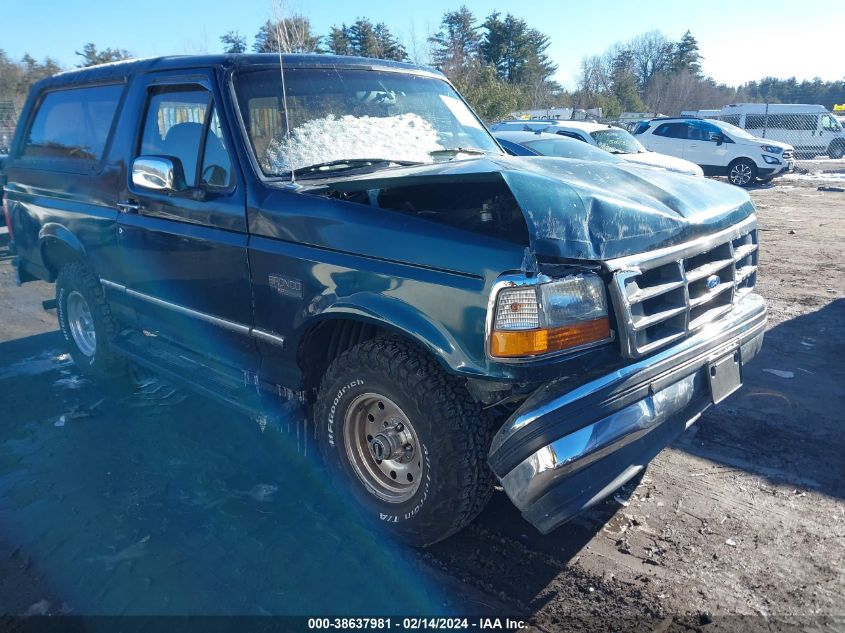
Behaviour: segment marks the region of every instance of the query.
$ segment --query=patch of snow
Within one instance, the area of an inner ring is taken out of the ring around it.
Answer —
[[[794,378],[794,372],[782,370],[772,369],[763,369],[764,372],[777,376],[781,378],[788,379]]]
[[[289,138],[283,137],[271,140],[262,163],[266,170],[279,173],[329,161],[372,158],[424,162],[434,162],[429,152],[444,149],[438,140],[438,134],[430,123],[417,114],[407,113],[398,116],[378,117],[345,115],[338,118],[332,114],[320,119],[313,119],[293,129]]]
[[[42,599],[29,607],[24,613],[24,617],[39,616],[43,616],[48,615],[50,608],[50,603],[46,600]]]
[[[247,492],[248,496],[257,501],[262,502],[269,501],[272,496],[278,490],[277,486],[269,484],[256,484],[251,490]]]
[[[65,354],[57,355],[56,351],[48,351],[35,356],[26,358],[5,367],[0,368],[0,378],[7,378],[25,376],[32,376],[44,373],[68,364],[70,361],[69,355]]]
[[[65,426],[66,420],[66,416],[62,415],[54,424],[55,427],[61,427]]]
[[[69,389],[78,389],[86,385],[88,381],[80,376],[74,375],[69,375],[54,382],[54,387],[61,387]]]
[[[779,178],[783,180],[806,181],[832,183],[841,183],[845,184],[845,171],[816,171],[805,174],[795,173],[784,174]]]

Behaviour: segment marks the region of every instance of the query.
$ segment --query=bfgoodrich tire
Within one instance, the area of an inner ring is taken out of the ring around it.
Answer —
[[[753,186],[756,182],[758,172],[757,167],[753,161],[747,158],[739,158],[730,163],[727,170],[727,174],[729,182],[737,186],[746,187]]]
[[[68,345],[71,357],[83,373],[100,380],[126,378],[126,368],[122,360],[111,351],[108,340],[115,332],[115,324],[99,280],[87,266],[79,261],[61,267],[56,283],[57,312],[60,329]]]
[[[358,504],[391,534],[412,545],[425,546],[447,538],[471,522],[485,506],[492,491],[492,476],[485,461],[490,439],[490,425],[480,406],[474,402],[460,381],[445,373],[426,352],[402,340],[383,338],[362,343],[345,352],[334,361],[322,380],[315,415],[321,452],[328,467],[345,481]]]

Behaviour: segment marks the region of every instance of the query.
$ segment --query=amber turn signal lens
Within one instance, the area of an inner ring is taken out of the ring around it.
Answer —
[[[491,355],[497,357],[513,357],[534,356],[563,350],[580,346],[610,338],[610,327],[608,317],[581,322],[566,326],[543,329],[504,331],[493,331],[491,338]]]

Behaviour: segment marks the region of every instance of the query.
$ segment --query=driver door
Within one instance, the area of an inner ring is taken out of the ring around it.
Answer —
[[[721,134],[721,130],[716,126],[705,121],[689,121],[688,126],[688,137],[684,158],[699,165],[718,166],[726,166],[728,162],[728,145],[732,142]],[[721,136],[722,142],[717,142]]]
[[[140,328],[218,362],[236,377],[245,370],[256,372],[260,362],[256,344],[250,336],[253,319],[247,248],[245,186],[232,149],[232,138],[220,108],[221,100],[212,76],[193,73],[189,77],[170,74],[150,75],[142,88],[144,105],[137,118],[137,137],[121,184],[118,235],[121,264],[127,299],[135,310]],[[173,163],[177,191],[152,189],[133,182],[132,163],[140,156],[165,157]]]

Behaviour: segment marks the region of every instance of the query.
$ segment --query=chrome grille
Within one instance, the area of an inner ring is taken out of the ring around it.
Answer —
[[[793,152],[789,150],[785,150],[782,155],[783,159],[787,160],[791,160],[793,157]]]
[[[630,357],[641,357],[698,330],[730,310],[737,299],[753,289],[756,280],[758,249],[756,222],[753,217],[732,228],[694,242],[638,256],[613,260],[607,264],[615,274],[611,288],[623,354]]]

